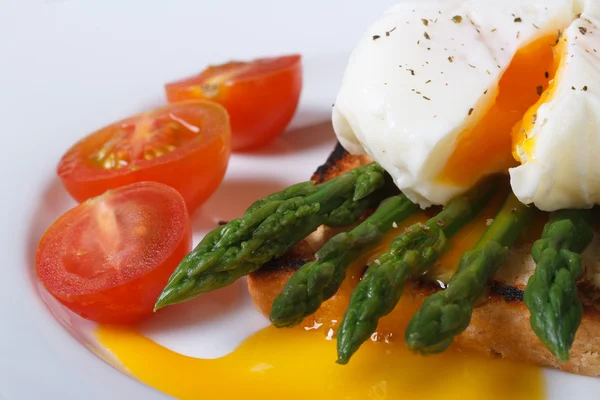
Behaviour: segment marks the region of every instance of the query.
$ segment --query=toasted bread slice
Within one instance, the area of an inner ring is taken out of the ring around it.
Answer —
[[[525,244],[511,250],[508,262],[497,275],[491,285],[487,298],[476,307],[469,328],[456,338],[456,347],[471,352],[549,367],[588,376],[600,376],[600,315],[593,305],[596,289],[589,289],[597,278],[600,262],[600,237],[596,234],[593,242],[583,255],[586,283],[582,282],[580,293],[585,306],[583,319],[571,351],[571,360],[562,366],[543,345],[530,328],[528,311],[523,302],[523,290],[528,278],[534,271],[535,265],[530,255],[531,244]],[[262,313],[268,316],[274,299],[280,293],[288,279],[300,266],[314,258],[314,253],[330,237],[336,233],[332,228],[322,227],[293,248],[283,257],[270,263],[248,277],[248,286],[255,304]],[[375,340],[403,340],[407,323],[426,297],[441,288],[427,282],[411,282],[406,285],[402,299],[393,312],[380,320],[377,332],[371,339]],[[353,289],[364,272],[364,268],[349,271],[348,277],[337,294],[323,304],[317,313],[303,321],[303,327],[316,327],[320,324],[333,329],[343,316]],[[338,145],[325,164],[318,168],[312,179],[317,182],[323,182],[353,168],[371,161],[367,155],[349,155]]]

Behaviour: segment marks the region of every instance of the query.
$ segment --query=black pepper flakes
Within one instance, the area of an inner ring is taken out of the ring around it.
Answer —
[[[496,32],[497,30],[497,28],[494,28],[490,31],[492,32]]]
[[[449,56],[448,59],[448,61],[452,63],[453,61],[453,56]]]
[[[515,17],[517,18],[514,18],[514,22],[517,23],[523,22],[521,21],[523,20],[519,17]]]
[[[587,91],[588,89],[587,85],[585,85],[584,87],[583,85],[582,91]]]
[[[542,87],[541,85],[536,87],[536,93],[539,95],[537,96],[541,96],[543,92],[543,85]]]
[[[373,41],[377,40],[382,36],[378,35],[373,35],[372,38]]]
[[[558,30],[557,38],[554,44],[555,47],[559,42],[563,35],[563,32],[560,30]]]
[[[426,32],[424,32],[424,37],[428,40],[430,40],[430,37],[428,33]]]
[[[396,27],[393,28],[389,31],[386,32],[386,37],[389,37],[392,32],[396,30]]]
[[[453,22],[458,24],[462,22],[462,17],[459,15],[455,15],[452,19]]]
[[[585,35],[587,32],[587,28],[583,27],[580,27],[578,28],[581,33],[581,34]]]
[[[427,19],[421,18],[422,23],[426,26],[428,26],[429,21]]]
[[[488,90],[486,89],[483,93],[484,95],[487,94]]]
[[[428,80],[424,83],[427,84],[431,82],[431,80]]]
[[[577,89],[573,86],[571,86],[572,91],[573,90],[575,90]]]
[[[476,68],[474,65],[468,64],[471,68]]]
[[[475,110],[472,108],[470,108],[468,112],[469,117],[473,112]]]
[[[423,96],[424,99],[429,101],[431,99],[425,96]]]
[[[545,71],[544,75],[547,80],[549,77],[549,72],[547,71]]]
[[[535,124],[537,120],[537,113],[534,113],[532,117],[532,124]]]
[[[411,71],[410,72],[413,77],[415,74],[414,70],[412,69],[407,69],[407,71]]]
[[[532,23],[533,27],[537,29],[540,29],[536,24]]]

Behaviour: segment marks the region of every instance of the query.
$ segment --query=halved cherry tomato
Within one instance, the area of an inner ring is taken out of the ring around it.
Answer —
[[[173,189],[165,185],[153,182],[141,182],[108,191],[77,206],[60,217],[46,232],[39,243],[36,258],[37,274],[49,292],[63,304],[82,317],[102,323],[132,323],[151,314],[155,301],[179,262],[191,250],[191,234],[190,221],[183,198]]]
[[[210,66],[198,75],[180,81],[169,83],[165,85],[168,101],[175,102],[190,99],[208,99],[222,104],[230,114],[232,130],[232,144],[233,150],[247,149],[264,144],[281,134],[289,123],[298,105],[302,84],[302,71],[300,54],[281,57],[257,59],[251,62],[232,62],[217,66]]]
[[[199,100],[173,104],[114,123],[88,136],[73,146],[62,158],[57,168],[57,172],[68,192],[79,202],[100,194],[109,189],[140,181],[155,181],[164,183],[178,190],[185,200],[190,214],[210,197],[223,179],[231,152],[229,119],[226,110],[221,106],[213,102]]]

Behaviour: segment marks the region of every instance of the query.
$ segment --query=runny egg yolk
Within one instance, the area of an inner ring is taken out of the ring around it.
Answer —
[[[544,381],[541,369],[500,359],[474,357],[460,352],[453,348],[440,355],[424,357],[409,353],[401,338],[410,318],[422,303],[422,296],[405,295],[391,314],[381,319],[377,332],[355,355],[348,365],[340,366],[335,363],[336,355],[334,329],[338,321],[318,321],[309,317],[300,328],[287,329],[266,328],[249,338],[231,354],[218,359],[199,359],[181,355],[155,343],[132,327],[100,326],[96,332],[99,342],[112,353],[130,374],[150,386],[179,399],[306,399],[397,399],[401,398],[441,400],[498,399],[525,399],[532,400],[544,398]],[[461,254],[475,244],[501,205],[506,194],[506,190],[499,192],[479,215],[451,239],[450,248],[439,261],[430,278],[445,281],[444,276],[451,276],[458,264]],[[348,277],[332,301],[346,304],[366,265],[387,249],[398,233],[414,223],[427,221],[428,217],[425,212],[419,212],[388,233],[381,243],[365,252],[349,268]],[[533,235],[521,239],[531,241],[538,237],[544,223],[543,219],[532,225]]]
[[[421,399],[468,400],[541,399],[544,395],[544,383],[540,368],[516,364],[502,359],[485,359],[467,356],[452,349],[441,355],[433,357],[424,357],[413,354],[398,344],[367,342],[347,366],[341,366],[335,363],[336,354],[335,341],[318,330],[308,332],[301,328],[287,329],[266,328],[251,337],[232,353],[219,359],[200,359],[183,356],[155,343],[132,328],[101,326],[96,333],[98,338],[134,377],[154,388],[179,399],[358,399]]]
[[[556,54],[561,54],[554,49],[557,39],[555,35],[541,38],[520,49],[515,55],[499,82],[497,96],[494,103],[477,122],[459,134],[454,150],[438,178],[442,182],[468,187],[474,184],[481,176],[504,171],[516,165],[513,155],[513,141],[511,134],[513,127],[522,120],[524,124],[531,124],[531,116],[525,115],[531,106],[549,99],[541,93],[546,91],[557,70]],[[468,114],[465,118],[474,117]],[[476,111],[471,111],[476,115]]]
[[[550,70],[552,79],[538,100],[526,112],[520,123],[515,124],[512,131],[512,146],[514,159],[518,161],[523,161],[517,150],[519,147],[530,161],[533,155],[533,148],[535,144],[535,140],[531,135],[531,131],[537,121],[537,113],[540,106],[545,103],[551,100],[554,94],[557,84],[559,78],[558,73],[563,65],[565,58],[563,54],[565,50],[566,37],[559,35],[553,46],[554,59]]]
[[[430,280],[439,280],[446,284],[454,274],[458,266],[462,254],[474,247],[483,234],[490,222],[498,212],[507,194],[507,190],[500,190],[489,202],[477,217],[464,226],[455,236],[450,238],[447,249],[427,275]],[[355,286],[361,279],[365,266],[373,262],[378,256],[387,251],[394,240],[403,230],[415,223],[424,223],[430,218],[425,212],[420,211],[398,225],[398,227],[387,232],[379,243],[363,253],[353,261],[349,268],[348,278],[344,281],[340,291],[336,296],[347,296],[348,300]]]

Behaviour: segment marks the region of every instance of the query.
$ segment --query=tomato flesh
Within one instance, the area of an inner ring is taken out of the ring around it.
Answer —
[[[154,181],[166,184],[178,190],[184,198],[189,211],[193,212],[212,195],[222,180],[226,170],[231,152],[231,139],[229,120],[226,110],[215,102],[201,101],[190,101],[167,106],[114,123],[86,137],[71,148],[62,158],[57,168],[57,172],[65,187],[74,198],[80,202],[114,188],[140,181]]]
[[[244,150],[260,146],[272,140],[283,132],[293,117],[299,101],[302,85],[302,73],[301,58],[298,54],[274,58],[265,58],[247,62],[232,62],[217,66],[210,66],[199,75],[165,85],[168,101],[175,102],[191,99],[207,99],[220,103],[228,110],[231,120],[233,150]]]
[[[59,218],[46,232],[39,243],[36,259],[37,274],[48,291],[65,306],[85,318],[103,323],[129,323],[138,321],[152,313],[155,301],[181,259],[190,251],[192,243],[190,221],[183,198],[174,189],[162,184],[151,182],[141,182],[116,189],[82,203]]]

